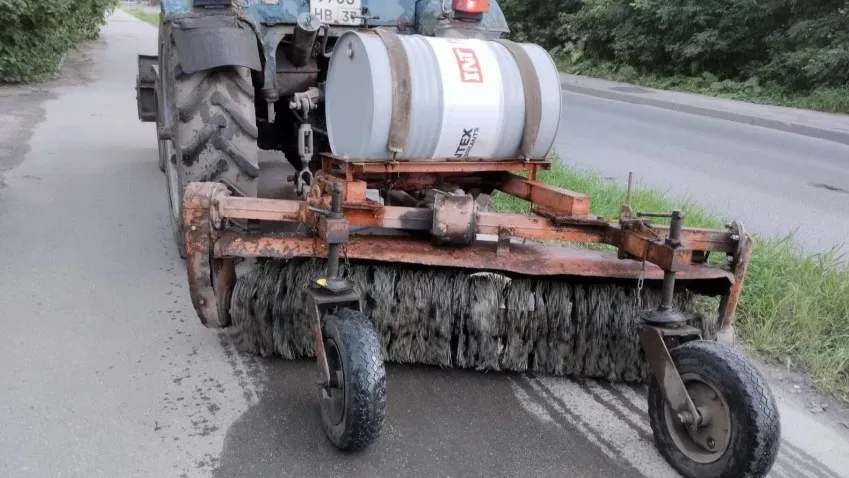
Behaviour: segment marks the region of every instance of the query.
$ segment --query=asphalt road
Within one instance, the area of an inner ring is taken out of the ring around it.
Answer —
[[[164,178],[157,167],[154,125],[137,122],[134,93],[135,54],[156,51],[156,29],[118,12],[103,31],[101,39],[83,53],[70,55],[63,78],[41,88],[0,88],[0,328],[0,451],[0,477],[256,476],[568,476],[663,477],[675,475],[653,448],[646,416],[644,389],[595,382],[397,366],[389,366],[389,419],[382,439],[363,454],[345,455],[330,447],[319,428],[312,363],[260,360],[238,354],[221,336],[200,326],[189,300],[182,261],[176,255],[168,225]],[[849,441],[839,422],[843,414],[812,415],[803,400],[777,385],[784,432],[781,454],[772,476],[849,477]],[[565,98],[576,115],[579,102]]]
[[[564,91],[564,109],[556,151],[567,164],[597,171],[626,185],[629,171],[633,171],[638,181],[651,188],[695,201],[721,217],[739,219],[753,231],[774,236],[783,236],[795,232],[798,243],[806,251],[825,251],[849,239],[849,145],[647,106],[626,103]]]

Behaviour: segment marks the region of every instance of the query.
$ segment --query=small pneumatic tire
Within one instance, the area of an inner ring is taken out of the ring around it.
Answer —
[[[776,460],[781,438],[780,419],[776,402],[766,380],[750,362],[733,348],[713,341],[695,340],[671,349],[670,355],[697,409],[710,411],[711,420],[705,427],[714,427],[705,431],[705,442],[716,449],[712,450],[697,444],[674,418],[653,375],[648,390],[648,413],[656,445],[661,455],[679,472],[686,477],[700,478],[717,477],[762,477],[767,475]]]
[[[385,419],[386,409],[386,376],[380,342],[371,322],[359,311],[344,308],[325,318],[322,329],[325,352],[331,375],[337,377],[328,389],[322,387],[320,391],[320,406],[322,423],[326,434],[335,447],[345,451],[358,451],[368,447],[379,437]]]

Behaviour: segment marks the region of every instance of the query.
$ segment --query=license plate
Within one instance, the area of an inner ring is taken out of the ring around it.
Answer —
[[[361,25],[361,19],[355,17],[362,14],[362,0],[310,0],[310,10],[321,22],[331,25],[346,25],[357,26]]]

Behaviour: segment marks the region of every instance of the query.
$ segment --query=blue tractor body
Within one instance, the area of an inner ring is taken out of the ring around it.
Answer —
[[[496,0],[470,0],[462,2],[447,0],[162,0],[158,56],[140,55],[136,89],[139,120],[156,123],[160,170],[165,171],[174,233],[181,256],[186,256],[182,233],[182,199],[184,189],[189,182],[218,182],[226,185],[234,196],[261,197],[258,185],[263,171],[259,156],[284,158],[298,171],[283,181],[301,196],[320,164],[320,154],[330,151],[324,113],[324,84],[331,54],[340,35],[349,30],[390,30],[389,34],[456,38],[501,39],[509,34],[507,23]]]
[[[197,5],[206,5],[205,9],[216,8],[223,3],[229,8],[237,8],[258,32],[270,27],[295,24],[299,16],[305,13],[321,14],[322,7],[312,7],[310,0],[248,0],[232,2],[185,0],[163,0],[161,6],[166,21],[198,13]],[[434,36],[438,15],[443,12],[443,0],[362,0],[362,7],[368,9],[370,14],[378,18],[369,21],[369,26],[398,27],[400,31],[430,36]],[[481,24],[488,29],[507,33],[507,24],[499,5],[493,1],[489,11],[483,14]]]

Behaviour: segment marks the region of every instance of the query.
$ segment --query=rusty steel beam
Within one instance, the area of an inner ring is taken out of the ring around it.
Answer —
[[[609,243],[612,231],[608,225],[595,227],[577,226],[556,226],[548,219],[542,217],[519,214],[491,213],[478,213],[477,226],[478,233],[496,235],[505,230],[513,237],[536,240],[550,240],[568,242],[599,243]]]
[[[441,160],[436,160],[373,162],[353,161],[331,155],[323,155],[323,170],[329,173],[329,164],[335,164],[343,166],[346,170],[346,176],[349,180],[359,174],[414,174],[418,173],[457,174],[517,171],[528,171],[549,170],[552,162],[545,160],[536,160],[526,161],[521,158],[511,160],[493,161],[482,160],[476,161],[468,159],[461,161],[451,159]]]
[[[537,181],[533,181],[510,173],[505,173],[501,178],[501,184],[498,189],[515,197],[526,200],[547,210],[558,215],[584,217],[590,215],[590,199],[587,195],[548,185]]]
[[[582,225],[558,225],[544,217],[516,214],[482,212],[477,214],[477,233],[497,235],[503,230],[507,230],[514,237],[537,240],[550,240],[568,242],[603,243],[618,246],[627,243],[633,256],[643,257],[643,242],[624,232],[617,223],[609,223]],[[344,204],[343,209],[346,218],[353,227],[377,227],[399,229],[411,231],[427,231],[432,227],[433,217],[431,209],[357,204]],[[275,220],[291,222],[306,221],[305,213],[306,203],[298,201],[230,197],[222,195],[220,204],[217,210],[221,218]],[[732,238],[733,232],[707,229],[693,228],[682,230],[682,246],[693,251],[734,252],[738,242]],[[668,226],[652,226],[647,230],[664,238],[668,233]],[[652,254],[660,254],[654,248]],[[658,257],[653,255],[646,260]]]
[[[535,244],[510,244],[510,254],[503,256],[497,255],[497,241],[478,240],[468,247],[441,247],[423,240],[389,236],[352,236],[343,253],[349,259],[499,271],[542,276],[569,276],[592,277],[603,279],[638,279],[643,272],[643,264],[637,261],[618,259],[615,253]],[[269,257],[287,259],[302,257],[327,257],[327,247],[319,240],[313,237],[245,236],[230,232],[222,234],[214,246],[214,257]],[[712,281],[715,287],[726,291],[735,281],[733,273],[717,268],[692,264],[688,269],[677,274],[679,281]],[[652,264],[646,264],[645,275],[646,280],[663,280],[663,270]]]
[[[541,169],[546,170],[550,169],[550,163],[541,161],[536,162],[512,161],[494,162],[474,161],[422,162],[373,163],[349,163],[355,175],[375,173],[382,174],[401,174],[424,173],[450,174],[519,171],[534,169]]]
[[[237,197],[227,196],[222,194],[213,198],[212,202],[216,207],[216,214],[222,218],[227,218],[247,220],[259,220],[283,222],[295,222],[304,221],[305,203],[300,201]]]
[[[631,231],[623,231],[620,236],[621,240],[620,247],[631,256],[653,263],[666,270],[673,272],[679,272],[685,270],[692,261],[692,250],[688,248],[682,247],[673,248],[663,243],[641,234]]]

